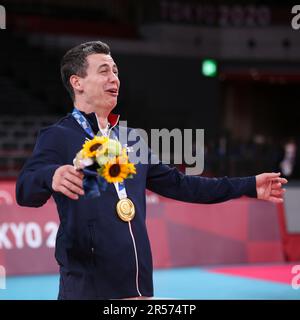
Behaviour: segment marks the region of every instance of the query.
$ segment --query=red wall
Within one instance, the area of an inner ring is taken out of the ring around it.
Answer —
[[[214,205],[202,205],[185,203],[164,198],[152,193],[147,193],[147,222],[154,260],[154,267],[165,267],[218,264],[265,262],[282,262],[286,256],[283,250],[282,239],[283,226],[279,223],[283,217],[282,207],[266,202],[253,199],[243,198]],[[18,274],[51,273],[58,270],[54,257],[55,236],[58,225],[58,217],[56,212],[55,203],[51,200],[41,208],[26,208],[20,207],[15,203],[14,194],[15,182],[0,182],[0,265],[5,266],[7,275]]]

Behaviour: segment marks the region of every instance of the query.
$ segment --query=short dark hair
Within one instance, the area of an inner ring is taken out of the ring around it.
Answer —
[[[61,61],[60,69],[61,75],[62,80],[65,87],[69,93],[74,102],[75,96],[74,91],[72,86],[70,83],[70,77],[73,75],[77,75],[81,77],[85,77],[87,68],[88,68],[88,64],[86,59],[88,55],[95,54],[105,54],[110,55],[110,50],[109,46],[105,43],[100,41],[91,41],[78,45],[66,52]]]

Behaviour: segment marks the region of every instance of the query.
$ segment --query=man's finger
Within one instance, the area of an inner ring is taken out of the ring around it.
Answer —
[[[73,166],[74,171],[73,169],[71,173],[76,176],[80,178],[83,178],[84,176],[83,172],[80,170],[76,170]]]
[[[75,168],[75,167],[71,165],[67,165],[66,167],[66,171],[64,172],[68,172],[74,175],[79,177],[82,176],[83,176],[83,175],[82,171],[80,171],[76,169]]]
[[[285,184],[289,181],[287,179],[283,178],[273,178],[272,181],[272,183],[278,182],[277,183]]]
[[[267,180],[272,180],[277,178],[280,177],[281,173],[280,172],[278,173],[266,173],[264,174],[264,178],[269,179]]]
[[[78,187],[82,189],[83,187],[83,182],[81,178],[80,180],[80,178],[76,176],[71,174],[72,173],[67,173],[64,178],[68,180],[69,182],[73,183],[78,186]]]
[[[275,197],[271,196],[268,200],[274,203],[283,203],[284,199],[283,201],[283,198],[279,197]]]
[[[70,190],[63,186],[60,186],[59,191],[60,189],[60,192],[71,199],[76,200],[80,199],[78,198],[80,197],[76,194],[70,191]]]
[[[71,165],[66,165],[62,167],[61,168],[61,172],[59,173],[63,176],[64,176],[68,173],[72,174],[76,176],[80,177],[82,176],[83,178],[83,174],[82,171],[77,170]]]
[[[63,179],[62,186],[63,186],[73,193],[77,194],[78,195],[83,195],[84,193],[83,189],[77,186],[71,182],[65,179],[64,181]]]
[[[271,189],[281,189],[282,188],[282,184],[280,183],[273,183],[271,187],[273,188]]]
[[[285,192],[285,189],[281,189],[277,190],[272,189],[271,192],[271,196],[283,196]]]

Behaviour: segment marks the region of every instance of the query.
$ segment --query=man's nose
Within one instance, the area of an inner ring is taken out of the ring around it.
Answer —
[[[109,77],[109,82],[119,82],[119,78],[118,77],[114,72],[110,72]]]

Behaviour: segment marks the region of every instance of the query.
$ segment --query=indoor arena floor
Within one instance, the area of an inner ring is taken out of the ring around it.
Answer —
[[[292,273],[292,267],[300,263],[282,265],[278,264],[274,265],[267,264],[261,265],[245,265],[206,267],[199,267],[168,269],[160,269],[154,271],[154,276],[155,298],[160,299],[200,299],[251,300],[263,299],[270,300],[300,300],[300,289],[293,288],[292,284],[292,280],[296,275]],[[59,276],[55,275],[21,276],[6,277],[6,290],[0,290],[0,299],[19,300],[52,300],[57,298]],[[300,284],[300,276],[298,275],[296,283]]]

